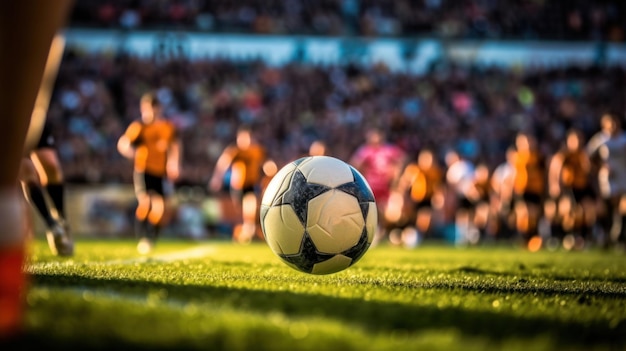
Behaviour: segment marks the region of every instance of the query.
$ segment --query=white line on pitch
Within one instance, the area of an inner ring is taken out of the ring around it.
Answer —
[[[215,252],[216,250],[214,246],[201,246],[185,250],[155,255],[149,255],[123,260],[115,260],[102,262],[98,264],[130,264],[135,263],[158,262],[171,262],[189,259],[201,258],[209,255]]]
[[[71,261],[43,262],[29,265],[31,268],[42,265],[72,265],[76,264],[97,265],[111,265],[156,262],[170,262],[179,261],[187,259],[194,259],[208,256],[216,251],[215,246],[206,245],[175,252],[142,256],[128,259],[120,259],[105,261],[97,261],[79,262]]]

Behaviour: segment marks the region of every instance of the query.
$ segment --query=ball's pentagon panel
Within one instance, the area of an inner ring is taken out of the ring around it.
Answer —
[[[298,168],[306,178],[307,182],[312,183],[321,184],[330,187],[336,187],[345,183],[353,182],[354,180],[351,169],[347,164],[340,160],[332,157],[324,156],[319,156],[315,158],[310,157],[306,159],[298,165]],[[327,170],[332,170],[332,172],[328,172]]]
[[[353,261],[350,257],[345,256],[341,255],[336,255],[331,258],[325,261],[314,264],[310,273],[315,274],[328,274],[337,272],[345,269],[352,265]]]
[[[280,206],[275,206],[268,208],[263,221],[265,227],[274,228],[281,228],[281,230],[273,230],[270,235],[265,235],[267,243],[274,252],[281,254],[296,254],[300,249],[305,230],[297,216],[294,212],[291,206],[285,205]]]
[[[354,196],[335,190],[331,190],[320,195],[310,200],[308,208],[308,216],[306,228],[317,249],[322,252],[327,253],[339,253],[350,248],[356,244],[363,229],[365,224],[365,219],[361,211],[359,204]]]
[[[265,190],[261,201],[261,205],[270,206],[273,204],[278,195],[281,195],[289,187],[291,180],[291,173],[297,166],[293,163],[289,163],[282,168],[275,174],[270,182],[267,186]]]

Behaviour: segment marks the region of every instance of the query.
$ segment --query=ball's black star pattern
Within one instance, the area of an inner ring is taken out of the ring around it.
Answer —
[[[298,159],[294,161],[293,160],[293,164],[297,166],[299,165],[306,160],[311,158],[310,156],[308,157],[303,157]]]
[[[365,181],[354,169],[351,169],[353,175],[354,181],[340,185],[336,189],[352,195],[357,198],[363,214],[363,218],[367,218],[369,207],[368,203],[376,201],[373,195]]]
[[[368,241],[368,235],[367,228],[364,228],[357,244],[351,248],[343,252],[342,254],[353,259],[350,265],[352,265],[358,261],[366,252],[370,245]]]
[[[283,260],[297,267],[304,272],[310,273],[312,270],[315,264],[323,262],[335,256],[334,254],[325,254],[318,251],[317,250],[308,233],[305,231],[299,252],[297,254],[289,255],[279,255]]]
[[[301,171],[297,170],[294,173],[289,186],[287,190],[283,193],[282,198],[277,199],[279,204],[288,204],[292,207],[302,224],[306,227],[307,219],[308,205],[310,200],[323,193],[331,189],[330,187],[318,184],[308,183]]]

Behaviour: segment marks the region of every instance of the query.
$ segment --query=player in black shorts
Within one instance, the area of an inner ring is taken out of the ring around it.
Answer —
[[[137,206],[135,211],[136,225],[136,234],[140,240],[137,246],[138,253],[149,254],[160,235],[160,230],[169,222],[171,207],[172,183],[176,180],[180,174],[181,144],[176,125],[163,115],[163,108],[157,96],[151,92],[147,92],[140,99],[140,118],[132,122],[118,140],[117,148],[119,153],[133,162],[133,175]]]
[[[593,188],[592,177],[592,161],[585,147],[585,141],[582,132],[576,129],[572,129],[567,132],[565,140],[561,148],[554,153],[549,165],[548,181],[550,198],[558,199],[559,217],[561,221],[561,227],[554,237],[563,240],[567,234],[576,239],[577,247],[572,248],[582,248],[584,244],[588,244],[592,239],[593,228],[597,219],[596,213],[597,199]],[[568,247],[567,241],[563,241],[564,246]]]
[[[46,235],[52,252],[61,256],[72,256],[74,247],[69,232],[65,214],[65,206],[64,179],[61,164],[57,152],[55,140],[49,125],[45,124],[38,142],[34,149],[23,159],[20,174],[20,178],[24,192],[27,198],[41,216],[46,225]],[[51,200],[47,201],[46,196]]]

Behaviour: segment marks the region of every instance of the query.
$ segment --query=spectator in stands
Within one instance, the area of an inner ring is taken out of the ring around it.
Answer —
[[[164,29],[171,28],[193,30],[197,29],[224,32],[303,35],[310,34],[334,36],[341,35],[352,35],[390,37],[425,35],[458,38],[481,39],[539,39],[624,41],[626,10],[620,2],[600,2],[596,3],[580,2],[489,2],[474,0],[461,2],[449,0],[416,2],[379,0],[363,2],[355,1],[324,1],[300,3],[286,0],[269,3],[247,0],[230,3],[215,1],[200,2],[180,0],[168,2],[131,2],[120,0],[110,0],[104,3],[87,0],[79,0],[71,19],[77,25],[123,26],[128,24],[128,16],[132,13],[134,27],[145,29]]]

